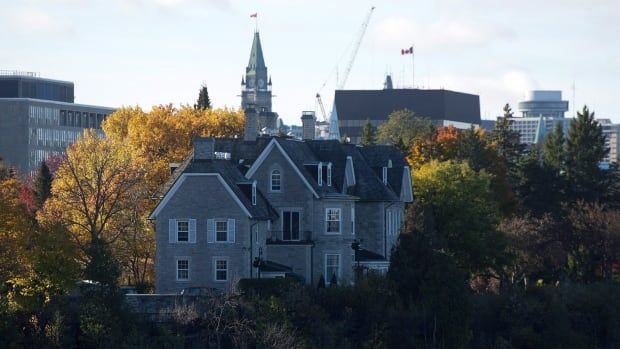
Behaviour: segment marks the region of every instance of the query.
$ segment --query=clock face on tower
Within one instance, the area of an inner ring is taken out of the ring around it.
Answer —
[[[264,85],[264,81],[263,79],[259,79],[258,81],[258,85],[261,89]]]
[[[249,80],[248,78],[248,86],[251,88],[253,88],[255,84],[255,80],[254,78],[250,78]]]

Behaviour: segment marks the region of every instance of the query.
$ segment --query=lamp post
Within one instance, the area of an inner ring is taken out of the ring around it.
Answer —
[[[355,259],[357,263],[355,275],[356,277],[356,281],[360,280],[361,278],[361,271],[360,262],[358,254],[361,247],[361,242],[357,239],[352,242],[351,247],[354,251]]]

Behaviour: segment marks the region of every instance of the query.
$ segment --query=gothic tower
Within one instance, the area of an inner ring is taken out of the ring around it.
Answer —
[[[265,65],[260,39],[258,31],[255,31],[249,61],[245,75],[241,82],[242,92],[242,109],[244,110],[251,106],[255,108],[258,113],[265,112],[272,112],[272,103],[271,80],[268,76],[267,68]]]

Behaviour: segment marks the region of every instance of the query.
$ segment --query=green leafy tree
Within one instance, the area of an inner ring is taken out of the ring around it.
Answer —
[[[514,114],[509,104],[507,102],[503,108],[503,117],[506,118],[511,118],[515,115]]]
[[[203,84],[200,89],[198,99],[196,104],[195,105],[195,109],[210,109],[212,108],[211,101],[209,97],[208,90],[206,84]]]
[[[609,149],[605,147],[605,136],[603,135],[602,126],[594,119],[594,112],[590,112],[587,106],[584,106],[581,112],[577,112],[577,118],[571,122],[566,144],[566,174],[570,190],[571,200],[583,199],[587,201],[593,201],[601,199],[602,196],[606,194],[605,181],[605,173],[599,166],[600,163],[608,153]]]
[[[497,223],[498,211],[491,189],[491,176],[483,170],[477,172],[473,171],[467,163],[451,161],[439,162],[434,160],[422,166],[418,171],[413,171],[414,196],[426,213],[432,215],[434,231],[433,243],[440,249],[454,258],[457,265],[467,274],[472,276],[481,273],[500,268],[504,260],[505,238],[496,228]]]
[[[381,144],[386,144],[398,146],[402,144],[401,150],[405,155],[409,151],[415,139],[420,137],[425,138],[431,138],[434,132],[433,124],[429,119],[415,116],[413,112],[406,109],[391,112],[388,117],[387,121],[379,126],[377,130],[377,142]]]
[[[51,194],[52,180],[52,176],[49,168],[45,162],[41,162],[40,166],[38,167],[36,175],[33,186],[33,191],[35,203],[38,208],[42,208],[45,201],[49,198]]]
[[[370,121],[371,120],[367,120],[362,129],[361,140],[360,144],[364,146],[371,146],[376,144],[376,130],[375,128]]]
[[[541,217],[549,212],[557,216],[560,213],[563,196],[563,190],[562,179],[554,168],[546,165],[542,162],[539,148],[534,146],[527,157],[524,157],[518,165],[518,177],[514,189],[518,202],[518,211],[531,214],[536,217]]]

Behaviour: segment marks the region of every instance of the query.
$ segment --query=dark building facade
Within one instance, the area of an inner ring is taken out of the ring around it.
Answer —
[[[388,119],[389,114],[397,110],[408,109],[414,112],[416,116],[428,118],[437,122],[449,121],[461,124],[480,124],[480,107],[479,96],[471,94],[447,90],[399,89],[386,88],[382,90],[336,90],[335,95],[335,111],[337,115],[340,135],[350,137],[352,143],[359,143],[362,128],[368,119],[376,128]]]
[[[46,160],[51,156],[63,153],[67,147],[76,141],[83,133],[85,129],[99,129],[106,116],[114,112],[114,108],[77,104],[73,103],[73,83],[69,82],[38,78],[33,74],[13,73],[10,75],[0,76],[0,156],[8,166],[15,168],[22,174],[27,174],[36,169],[41,162]]]

